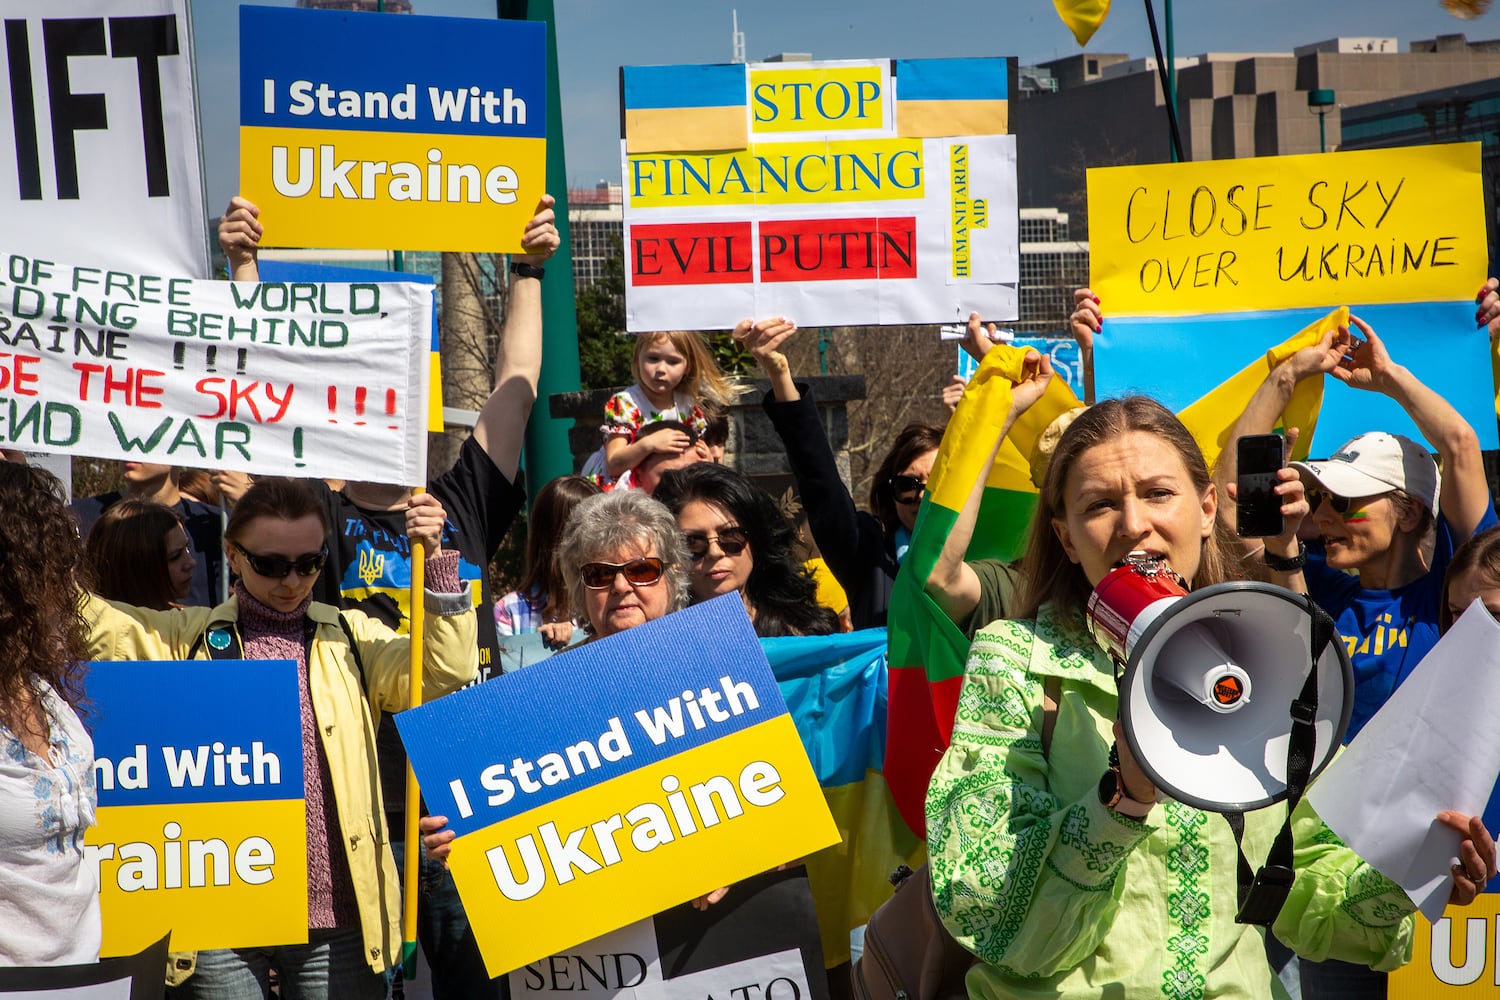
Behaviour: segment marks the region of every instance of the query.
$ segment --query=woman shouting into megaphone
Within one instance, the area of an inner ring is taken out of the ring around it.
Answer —
[[[1091,590],[1127,560],[1151,560],[1199,589],[1230,577],[1227,548],[1217,521],[1218,497],[1201,452],[1177,417],[1151,399],[1106,400],[1085,411],[1063,432],[1045,476],[1023,564],[1022,613],[981,630],[971,648],[950,746],[933,777],[926,803],[931,874],[936,906],[948,930],[983,961],[967,975],[971,997],[1097,998],[1102,995],[1228,998],[1286,996],[1269,967],[1260,928],[1237,922],[1238,851],[1228,818],[1158,797],[1116,729],[1119,699],[1113,664],[1085,629],[1084,612]],[[1409,958],[1415,908],[1403,891],[1343,846],[1304,802],[1292,817],[1294,883],[1274,925],[1278,937],[1300,953],[1390,969]],[[1443,821],[1463,832],[1465,863],[1495,874],[1495,844],[1477,820],[1445,813]],[[1244,813],[1244,851],[1264,858],[1286,810],[1270,808]],[[1289,515],[1306,514],[1301,484],[1288,475],[1278,489]],[[1294,537],[1267,541],[1295,552]]]

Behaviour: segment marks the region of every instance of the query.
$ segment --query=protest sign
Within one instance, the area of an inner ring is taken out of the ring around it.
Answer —
[[[0,0],[5,32],[2,54],[7,67],[0,75],[0,108],[10,126],[0,134],[0,246],[60,260],[92,260],[117,268],[185,276],[208,277],[209,259],[193,83],[190,24],[184,0]]]
[[[1478,143],[1309,155],[1091,169],[1088,175],[1092,283],[1109,320],[1096,339],[1096,382],[1100,396],[1145,391],[1178,412],[1211,395],[1218,385],[1337,306],[1345,306],[1372,326],[1393,358],[1470,419],[1485,448],[1496,447],[1496,422],[1477,417],[1494,409],[1485,335],[1474,330],[1474,297],[1486,277],[1488,254]],[[1330,377],[1310,450],[1324,456],[1358,433],[1376,429],[1422,437],[1400,407],[1386,396],[1347,388]]]
[[[1030,348],[1048,357],[1055,376],[1063,381],[1076,396],[1082,398],[1084,391],[1084,379],[1078,345],[1071,337],[1061,335],[1056,337],[1035,336],[1013,337],[1005,342],[1017,348]],[[978,362],[960,346],[958,353],[956,374],[968,381],[978,369]]]
[[[1468,906],[1450,906],[1438,922],[1430,924],[1419,916],[1415,927],[1412,962],[1390,974],[1388,993],[1390,1000],[1462,1000],[1493,997],[1500,984],[1500,950],[1495,945],[1500,939],[1500,893],[1484,893]]]
[[[699,1000],[710,996],[738,1000],[826,1000],[828,992],[809,882],[800,867],[758,875],[733,885],[723,899],[701,911],[686,903],[517,969],[508,976],[513,1000],[565,1000],[565,995],[584,990],[597,995],[597,1000]]]
[[[164,993],[162,970],[167,961],[168,941],[165,935],[135,954],[102,960],[88,965],[0,968],[0,997],[4,1000],[160,1000]]]
[[[302,736],[296,663],[289,661],[200,660],[196,661],[95,662],[86,681],[95,750],[99,824],[86,833],[86,860],[97,867],[101,892],[104,955],[127,954],[170,931],[172,951],[305,942],[307,927],[307,875]]]
[[[738,596],[728,595],[556,655],[544,665],[505,675],[396,716],[398,727],[431,813],[447,816],[457,836],[449,862],[487,967],[493,975],[503,973],[839,841],[818,783]]]
[[[261,210],[260,218],[278,246],[521,252],[520,235],[545,189],[546,68],[544,23],[435,17],[372,18],[359,13],[245,6],[240,9],[241,81],[240,188]]]
[[[356,283],[374,281],[385,283],[405,281],[435,287],[436,281],[432,275],[400,271],[373,271],[355,267],[273,260],[263,256],[258,262],[260,280],[265,282],[294,283]],[[427,430],[437,432],[444,431],[439,331],[440,327],[435,294],[432,300],[428,390]]]
[[[410,485],[426,482],[425,406],[432,289],[411,283],[294,284],[206,281],[70,265],[10,253],[0,260],[0,444],[9,447],[183,466],[233,469],[260,474],[333,477]]]
[[[1015,318],[1019,275],[1015,145],[1008,131],[1008,96],[1014,86],[1014,59],[986,58],[630,67],[622,69],[622,98],[627,330],[728,328],[746,316],[784,315],[805,326],[955,322],[978,310],[987,320]]]

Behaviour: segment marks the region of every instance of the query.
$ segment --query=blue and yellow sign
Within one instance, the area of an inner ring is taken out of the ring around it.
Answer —
[[[242,6],[241,11],[241,189],[258,206],[270,240],[276,246],[503,252],[520,252],[520,236],[545,188],[546,28],[542,23],[433,17],[370,17],[359,13]]]
[[[840,841],[821,788],[738,596],[728,595],[553,657],[543,664],[453,694],[398,716],[397,723],[431,813],[445,815],[457,833],[449,863],[490,974],[500,974]]]
[[[304,942],[307,930],[307,868],[301,719],[294,662],[209,660],[181,662],[99,662],[92,665],[87,685],[94,750],[99,824],[86,834],[86,856],[100,876],[104,956],[132,954],[170,931],[172,950],[259,946]]]

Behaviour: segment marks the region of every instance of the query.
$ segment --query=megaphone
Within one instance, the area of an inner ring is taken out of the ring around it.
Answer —
[[[1270,584],[1246,581],[1224,583],[1188,593],[1180,578],[1157,560],[1133,560],[1112,570],[1093,591],[1085,608],[1089,632],[1124,671],[1118,690],[1123,728],[1132,755],[1160,791],[1184,804],[1219,813],[1250,811],[1280,801],[1288,796],[1288,750],[1293,727],[1292,713],[1313,665],[1314,607],[1307,597]],[[1353,705],[1353,671],[1345,645],[1335,637],[1325,643],[1317,659],[1315,737],[1310,774],[1315,777],[1336,753],[1347,728]]]

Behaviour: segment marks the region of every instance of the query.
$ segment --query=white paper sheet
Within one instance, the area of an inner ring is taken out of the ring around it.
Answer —
[[[1472,815],[1482,814],[1500,771],[1500,727],[1494,726],[1494,706],[1500,702],[1500,625],[1477,600],[1442,638],[1342,754],[1325,771],[1309,790],[1309,800],[1327,825],[1354,851],[1405,890],[1427,919],[1435,923],[1443,913],[1452,885],[1451,871],[1462,837],[1434,819],[1439,811],[1452,810]]]

